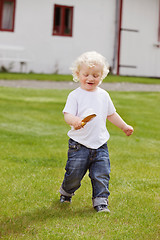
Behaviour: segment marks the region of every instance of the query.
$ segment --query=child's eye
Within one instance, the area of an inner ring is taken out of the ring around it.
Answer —
[[[85,77],[88,77],[88,74],[84,74]]]
[[[100,76],[96,74],[92,76],[95,78],[98,78]]]

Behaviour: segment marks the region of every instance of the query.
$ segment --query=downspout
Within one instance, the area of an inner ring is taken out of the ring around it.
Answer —
[[[117,38],[118,40],[118,36],[119,22],[119,0],[116,0],[115,15],[115,29],[114,44],[113,55],[113,59],[112,70],[113,74],[116,74],[117,73],[116,68],[117,55],[118,43]]]
[[[160,0],[159,1],[159,20],[158,33],[158,42],[160,42]]]
[[[118,47],[117,52],[117,75],[119,75],[120,65],[120,57],[121,43],[121,34],[122,20],[122,16],[123,4],[123,0],[120,0],[119,9],[119,20],[118,35],[118,45],[117,49]]]

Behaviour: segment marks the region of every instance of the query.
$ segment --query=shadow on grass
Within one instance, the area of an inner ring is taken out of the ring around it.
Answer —
[[[39,223],[43,224],[43,222],[45,222],[49,219],[57,220],[61,221],[62,219],[65,220],[65,218],[70,218],[72,222],[76,218],[83,218],[92,217],[95,213],[94,209],[85,207],[77,208],[72,207],[72,205],[67,203],[66,204],[62,204],[56,200],[52,202],[51,206],[47,207],[42,207],[44,208],[33,210],[35,211],[27,212],[25,213],[20,216],[16,216],[12,218],[6,218],[0,222],[0,238],[11,235],[20,235],[24,233],[32,234],[36,234],[36,229],[33,229],[37,222],[39,227]]]

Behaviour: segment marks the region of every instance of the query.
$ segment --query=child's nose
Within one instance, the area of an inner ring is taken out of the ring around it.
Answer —
[[[88,77],[88,80],[92,80],[93,78],[92,74],[91,76],[90,74]]]

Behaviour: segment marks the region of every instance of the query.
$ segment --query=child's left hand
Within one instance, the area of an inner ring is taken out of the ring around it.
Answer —
[[[126,124],[125,128],[122,129],[124,133],[128,136],[132,135],[134,130],[132,126]]]

